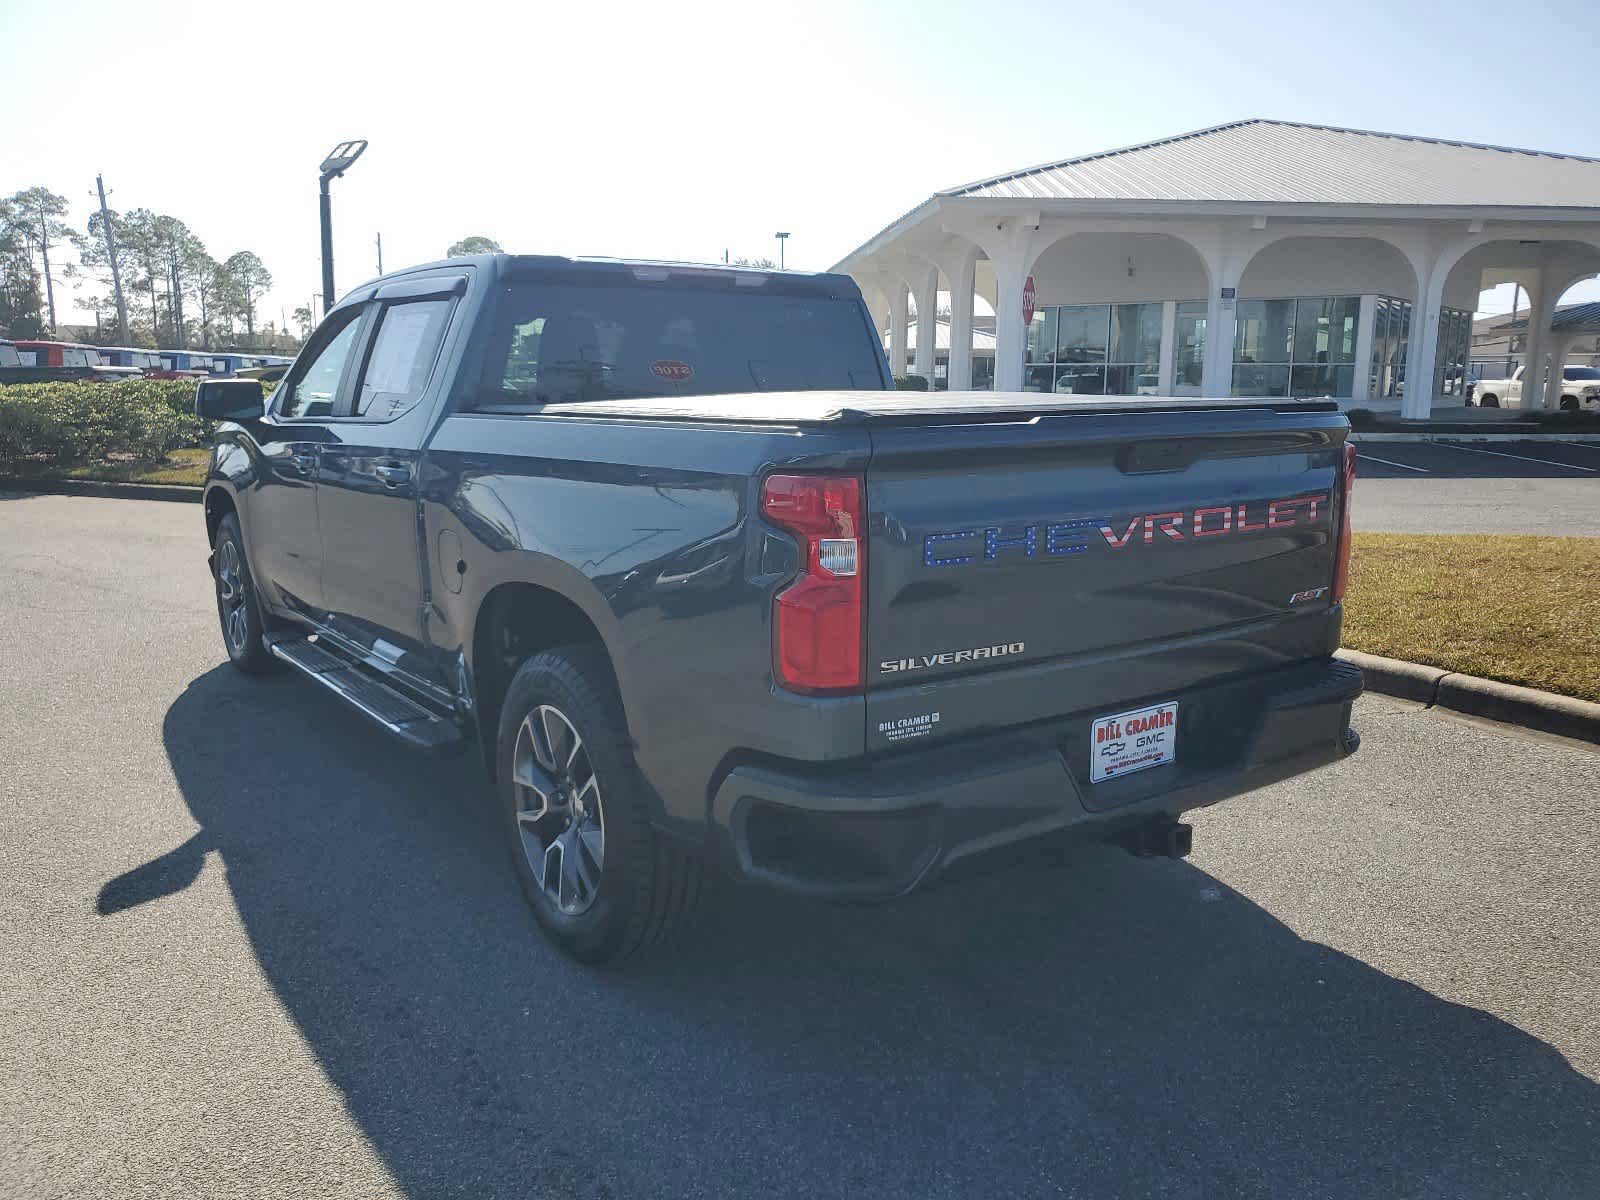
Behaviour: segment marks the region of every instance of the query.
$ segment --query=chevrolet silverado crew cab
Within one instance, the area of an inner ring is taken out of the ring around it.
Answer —
[[[1562,368],[1562,377],[1558,405],[1561,410],[1600,409],[1600,369],[1583,366],[1567,365]],[[1537,401],[1526,405],[1523,393],[1525,368],[1519,365],[1510,376],[1504,378],[1475,380],[1468,401],[1482,407],[1541,407]]]
[[[496,254],[411,269],[359,286],[328,314],[268,400],[254,379],[200,382],[196,411],[219,422],[203,503],[227,655],[246,674],[286,663],[413,747],[469,750],[496,784],[502,834],[537,921],[565,951],[588,962],[618,957],[684,924],[716,871],[826,898],[888,898],[1022,842],[1095,834],[1146,853],[1186,853],[1184,812],[1340,759],[1358,745],[1348,723],[1361,675],[1331,657],[1339,642],[1354,457],[1345,420],[1330,402],[895,392],[877,333],[853,283],[843,276]]]

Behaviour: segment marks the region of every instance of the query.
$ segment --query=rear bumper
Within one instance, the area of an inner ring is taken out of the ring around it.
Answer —
[[[890,754],[836,768],[770,763],[735,765],[713,794],[713,822],[741,874],[786,890],[838,898],[880,898],[900,894],[969,859],[1037,838],[1076,834],[1107,838],[1331,763],[1354,752],[1360,740],[1349,727],[1351,706],[1363,688],[1360,670],[1342,661],[1318,660],[1182,693],[1103,706],[1027,728],[973,737],[935,748]],[[1175,762],[1097,784],[1088,784],[1089,729],[1096,715],[1173,698],[1181,703]]]

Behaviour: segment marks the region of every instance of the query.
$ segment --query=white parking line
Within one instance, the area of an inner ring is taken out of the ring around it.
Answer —
[[[1560,444],[1600,452],[1600,444],[1589,442],[1581,442],[1562,440]]]
[[[1589,467],[1498,451],[1487,450],[1454,443],[1435,443],[1445,448],[1459,451],[1498,456],[1591,473],[1600,472],[1600,468]]]
[[[1427,468],[1393,461],[1369,455],[1357,453],[1357,459],[1384,464],[1389,466],[1421,473],[1430,473]]]

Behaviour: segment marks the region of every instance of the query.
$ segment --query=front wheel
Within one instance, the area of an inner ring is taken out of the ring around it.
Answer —
[[[1500,407],[1499,401],[1498,397],[1492,394],[1488,394],[1481,397],[1479,401],[1479,406],[1485,408],[1496,408]]]
[[[544,932],[566,953],[583,962],[596,963],[622,958],[687,926],[699,910],[707,882],[699,859],[662,838],[647,822],[643,782],[634,763],[620,703],[604,654],[594,645],[574,645],[540,653],[521,664],[508,689],[498,730],[498,773],[503,828],[520,885]]]
[[[236,516],[230,512],[219,524],[215,545],[215,586],[218,611],[229,659],[236,668],[247,674],[262,674],[274,668],[277,662],[268,650],[263,639],[264,626],[257,596],[246,558],[241,530]]]

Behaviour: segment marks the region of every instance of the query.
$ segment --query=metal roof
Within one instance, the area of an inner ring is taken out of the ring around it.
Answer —
[[[974,323],[971,335],[973,352],[993,354],[998,340],[993,329],[984,329]],[[944,318],[937,318],[935,324],[935,343],[937,351],[948,351],[951,346],[951,322]],[[913,319],[907,322],[907,350],[915,350],[917,343],[917,331],[919,323]]]
[[[941,192],[946,197],[1019,199],[1150,200],[1541,208],[1600,208],[1600,159],[1445,140],[1252,118],[1148,143],[1012,172]]]
[[[1600,332],[1600,301],[1561,306],[1556,309],[1550,327],[1557,332]],[[1524,316],[1493,327],[1493,332],[1500,333],[1518,332],[1527,328],[1529,317]]]

